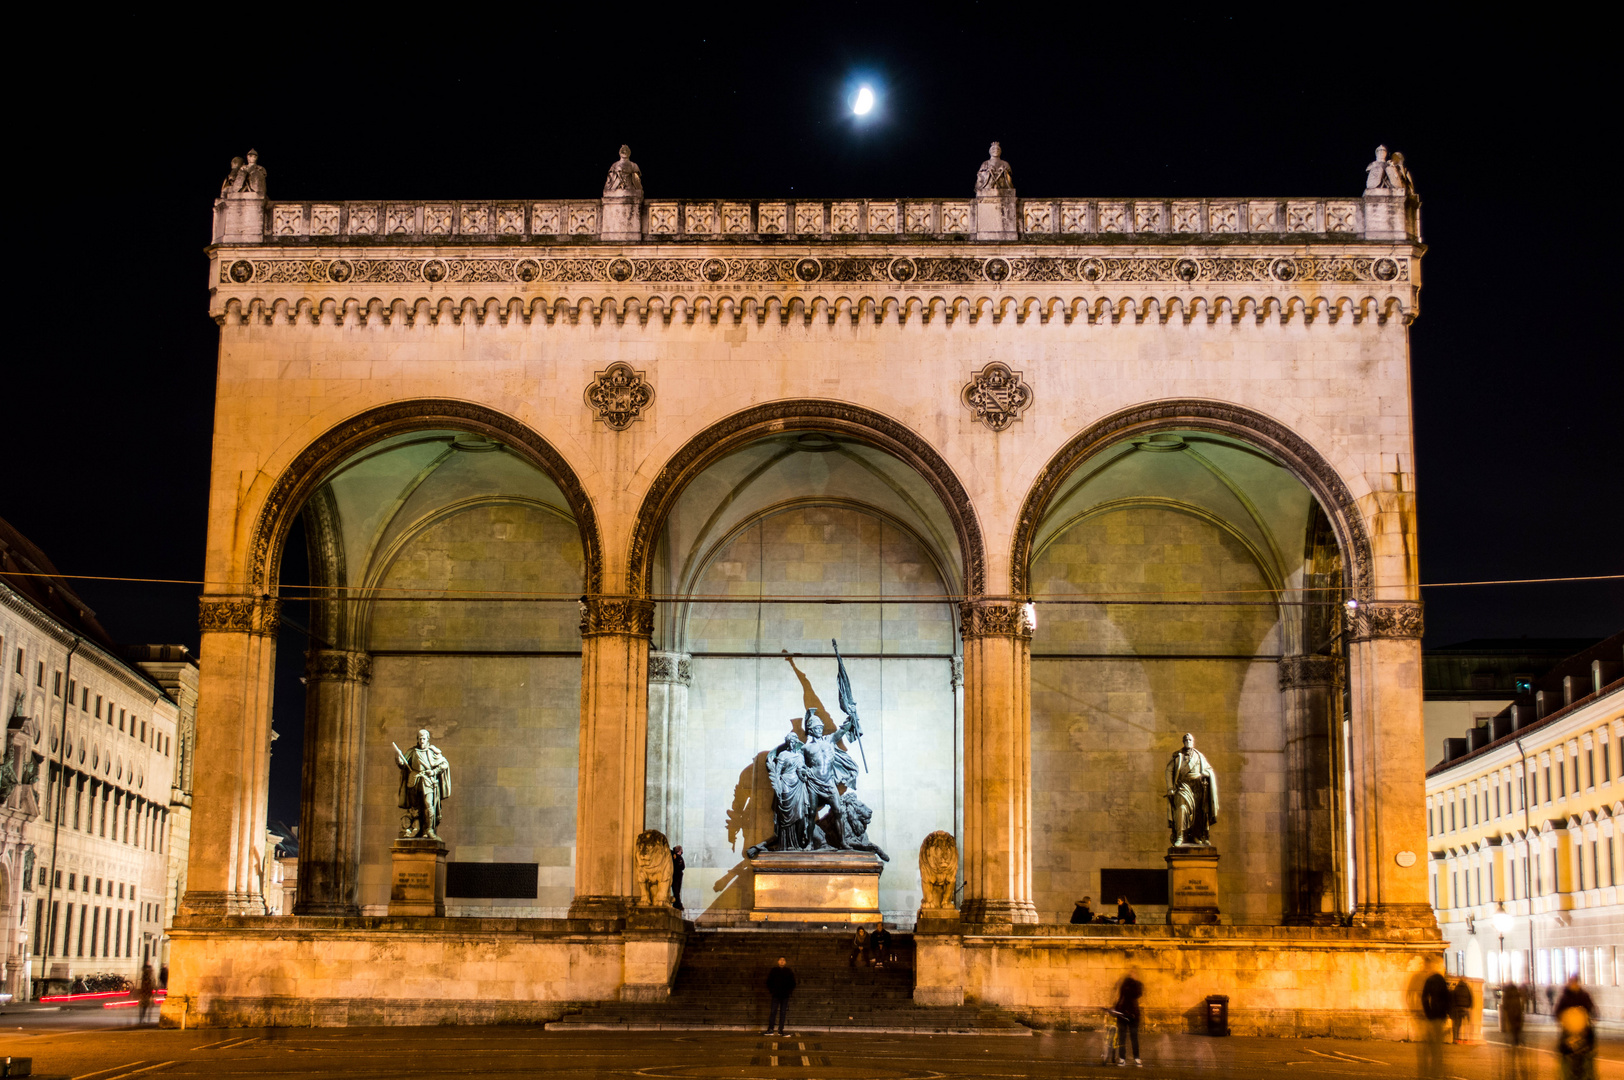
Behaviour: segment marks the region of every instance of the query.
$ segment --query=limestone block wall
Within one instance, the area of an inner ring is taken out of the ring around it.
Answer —
[[[1282,913],[1282,831],[1285,806],[1284,734],[1273,658],[1279,653],[1278,612],[1273,606],[1160,606],[1043,604],[1032,645],[1034,902],[1044,921],[1064,922],[1077,898],[1092,896],[1098,907],[1116,900],[1101,895],[1101,868],[1162,869],[1169,840],[1163,769],[1188,731],[1220,776],[1220,818],[1213,836],[1221,855],[1221,903],[1226,919],[1238,923],[1278,922]],[[1190,589],[1189,599],[1211,600],[1201,589],[1258,590],[1242,599],[1269,599],[1269,582],[1248,550],[1232,533],[1196,515],[1168,508],[1136,507],[1090,516],[1064,531],[1033,562],[1033,592],[1039,595],[1160,593],[1161,588]],[[1141,910],[1141,918],[1156,919],[1160,910]]]
[[[533,900],[448,897],[448,915],[562,916],[572,897],[576,827],[580,681],[577,604],[494,600],[449,601],[424,598],[374,603],[368,645],[375,655],[367,718],[360,906],[381,915],[389,899],[391,841],[399,834],[398,775],[392,742],[404,747],[425,726],[452,765],[453,795],[444,805],[442,834],[451,861],[538,863],[538,894]],[[541,507],[500,503],[466,509],[424,529],[403,546],[382,578],[383,597],[411,596],[406,590],[451,590],[461,594],[510,591],[553,592],[571,596],[581,587],[582,551],[574,524]]]

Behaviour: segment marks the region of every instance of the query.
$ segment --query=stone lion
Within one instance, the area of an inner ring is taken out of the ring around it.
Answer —
[[[636,901],[639,906],[667,906],[670,902],[673,867],[667,836],[657,830],[645,830],[636,837],[634,853]]]
[[[948,832],[939,830],[931,833],[922,842],[919,855],[920,876],[922,887],[922,909],[946,910],[956,908],[953,900],[958,866],[958,857],[955,838]]]

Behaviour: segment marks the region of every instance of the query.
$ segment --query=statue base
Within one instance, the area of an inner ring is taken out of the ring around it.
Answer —
[[[445,917],[445,907],[447,847],[442,840],[423,838],[397,838],[392,845],[392,882],[388,914],[392,916],[424,916]]]
[[[1166,856],[1169,872],[1169,904],[1167,921],[1169,925],[1214,925],[1220,922],[1217,874],[1219,855],[1214,847],[1204,846],[1170,846]]]
[[[879,856],[870,852],[830,850],[820,851],[764,852],[748,860],[753,872],[753,902],[749,916],[752,923],[764,922],[877,924],[882,921],[879,905],[879,879],[883,868]]]

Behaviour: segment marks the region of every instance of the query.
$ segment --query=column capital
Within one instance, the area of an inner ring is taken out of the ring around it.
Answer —
[[[306,681],[350,681],[365,684],[371,682],[373,659],[367,652],[332,649],[312,649],[306,654]]]
[[[1355,606],[1345,609],[1345,627],[1350,641],[1359,642],[1377,639],[1420,639],[1423,632],[1423,606],[1421,601],[1359,601]]]
[[[966,601],[960,604],[961,635],[966,638],[1001,636],[1030,641],[1033,628],[1024,604],[1007,598]]]
[[[206,595],[199,598],[199,629],[204,632],[246,633],[274,636],[279,629],[281,600],[268,595],[259,597],[215,597]]]
[[[654,605],[652,601],[638,597],[611,595],[586,595],[581,598],[581,612],[580,631],[583,636],[596,635],[619,635],[647,638],[652,636],[654,619]]]
[[[686,686],[690,685],[692,669],[691,657],[688,653],[651,651],[649,655],[649,682],[654,683],[674,683]]]
[[[1300,689],[1311,687],[1326,687],[1335,685],[1340,665],[1339,657],[1323,655],[1293,655],[1281,657],[1278,663],[1278,685],[1281,690]]]

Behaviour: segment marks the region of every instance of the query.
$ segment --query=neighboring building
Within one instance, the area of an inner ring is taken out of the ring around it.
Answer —
[[[1423,652],[1424,729],[1427,760],[1436,763],[1442,760],[1443,738],[1456,737],[1468,727],[1479,726],[1511,704],[1518,695],[1532,693],[1532,684],[1562,661],[1597,643],[1593,638],[1525,638],[1475,639]]]
[[[1446,760],[1428,773],[1426,791],[1433,905],[1446,938],[1448,971],[1498,982],[1509,979],[1553,988],[1575,972],[1588,984],[1605,1016],[1624,1019],[1624,702],[1624,633],[1617,634],[1556,665],[1486,723],[1445,742]],[[1502,941],[1493,919],[1502,907],[1510,920]]]
[[[22,839],[12,838],[17,825],[6,822],[6,849],[0,856],[8,891],[2,934],[7,945],[8,983],[21,997],[43,980],[59,984],[83,974],[110,972],[134,977],[162,934],[168,904],[170,793],[180,708],[147,673],[127,662],[101,625],[37,547],[0,519],[0,699],[9,702],[8,755],[31,755],[16,783],[35,789],[32,796],[9,790],[4,805],[15,821],[28,816],[27,800],[37,800],[38,814],[25,822]],[[29,961],[20,975],[10,972],[25,943]]]
[[[166,966],[168,958],[168,933],[186,885],[186,867],[190,844],[192,789],[192,763],[198,695],[198,662],[186,647],[178,645],[129,646],[124,652],[177,703],[179,714],[174,742],[173,771],[169,801],[168,861],[162,934],[158,943],[155,966]]]

